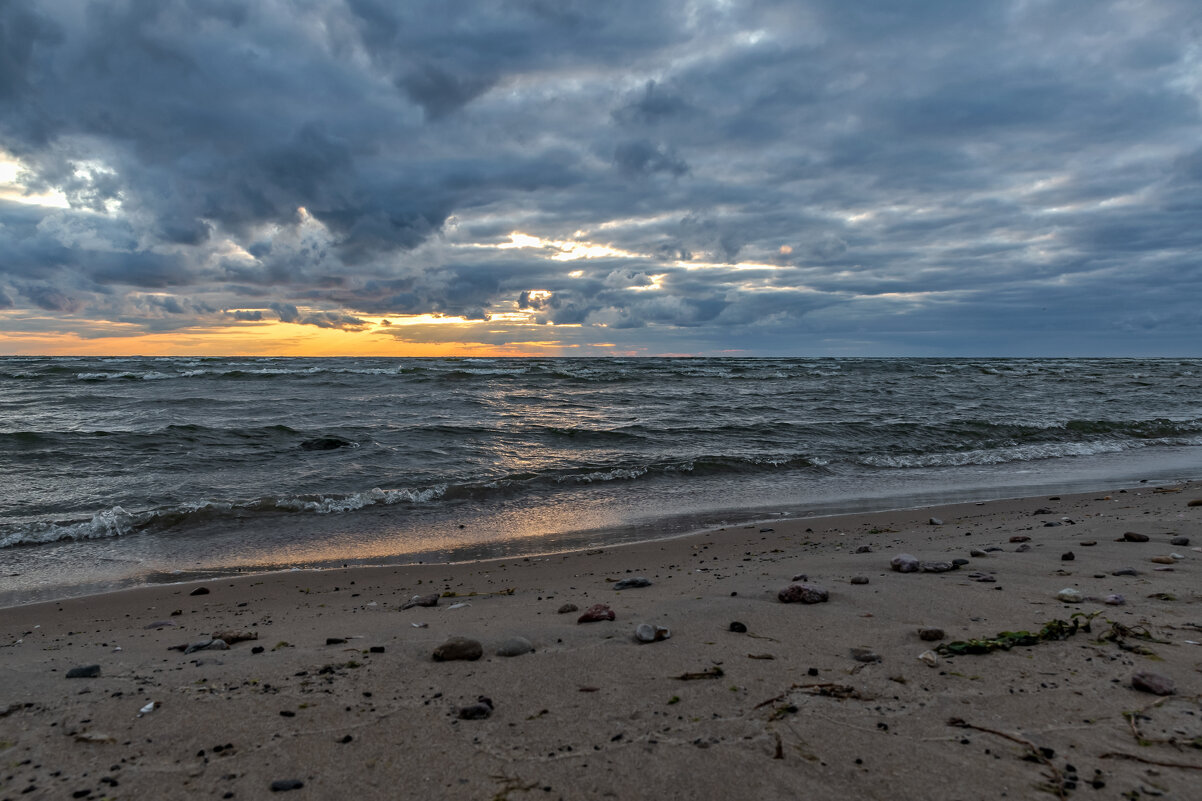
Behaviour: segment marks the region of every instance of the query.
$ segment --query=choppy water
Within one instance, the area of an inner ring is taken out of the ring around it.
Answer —
[[[455,558],[535,551],[628,537],[638,525],[666,533],[743,514],[894,505],[1135,480],[1198,477],[1202,467],[1202,360],[648,359],[345,359],[55,358],[0,357],[0,604],[176,575],[173,571],[257,569],[280,565]]]

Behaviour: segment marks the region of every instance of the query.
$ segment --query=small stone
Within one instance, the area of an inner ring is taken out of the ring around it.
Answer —
[[[1174,552],[1169,554],[1169,557],[1177,561],[1184,560],[1186,557],[1182,554]]]
[[[1175,694],[1175,684],[1171,678],[1151,671],[1139,671],[1132,676],[1131,684],[1134,689],[1163,696]]]
[[[941,526],[944,524],[942,519],[934,517],[931,517],[928,522],[929,525],[936,526]]]
[[[614,590],[623,590],[633,588],[649,587],[652,583],[649,579],[641,576],[635,576],[618,581],[614,585]]]
[[[244,630],[224,630],[215,632],[212,635],[213,639],[220,639],[231,645],[240,642],[258,640],[258,633]]]
[[[996,582],[996,578],[994,576],[984,573],[979,572],[969,573],[969,578],[973,581],[983,583],[991,583]]]
[[[931,650],[927,650],[918,655],[918,659],[929,666],[933,667],[937,665],[939,660],[937,653]]]
[[[969,560],[964,558],[955,558],[951,560],[954,567],[958,568],[969,564]]]
[[[803,573],[795,574],[791,579],[792,582],[807,582],[809,579],[808,575]]]
[[[1058,527],[1064,524],[1060,521],[1045,521],[1043,524],[1044,527]]]
[[[1116,570],[1111,573],[1112,576],[1137,576],[1138,572],[1133,568],[1127,567]]]
[[[858,546],[854,552],[856,554],[861,554],[872,553],[873,549],[868,545],[862,545]]]
[[[1125,605],[1126,601],[1125,597],[1121,594],[1110,594],[1105,597],[1103,603],[1107,605],[1111,605],[1116,606],[1121,605]]]
[[[920,571],[926,573],[940,573],[952,571],[957,567],[954,563],[941,561],[933,562],[924,562],[920,562]]]
[[[483,654],[483,649],[481,643],[472,639],[461,637],[453,637],[435,649],[432,656],[435,661],[441,661],[466,660],[471,661],[478,660]]]
[[[870,649],[861,647],[852,648],[850,652],[852,657],[855,661],[867,664],[874,663],[882,661],[881,656]]]
[[[298,779],[274,780],[269,787],[272,792],[282,792],[300,789],[304,787],[304,782]]]
[[[1084,597],[1078,590],[1071,588],[1066,588],[1059,591],[1056,595],[1057,599],[1066,603],[1079,603],[1083,601]]]
[[[1070,551],[1063,553],[1060,557],[1062,561],[1071,561],[1075,560],[1075,554]]]
[[[859,575],[852,577],[848,582],[853,585],[864,585],[869,584],[869,578],[866,576]]]
[[[1091,540],[1087,541],[1083,541],[1079,544],[1084,547],[1091,547],[1096,546],[1097,542],[1096,540]]]
[[[595,604],[587,609],[578,619],[578,624],[581,623],[605,621],[613,621],[615,618],[615,614],[611,608],[604,604]]]
[[[188,594],[191,596],[198,596],[210,594],[210,590],[206,587],[198,587]]]
[[[918,635],[922,641],[938,641],[946,638],[945,631],[940,628],[934,627],[920,627],[918,630]]]
[[[375,654],[379,654],[387,652],[385,646],[371,646],[369,649],[369,653]]]
[[[265,648],[262,646],[256,646],[251,648],[251,654],[261,654],[265,652]]]
[[[915,557],[911,555],[903,553],[893,557],[889,563],[893,571],[904,573],[918,572],[920,568],[920,561]]]
[[[573,603],[565,603],[558,608],[557,613],[560,614],[565,614],[574,612],[579,611],[579,607]]]
[[[1190,545],[1190,538],[1187,536],[1174,536],[1170,541],[1170,545],[1184,547]]]
[[[738,621],[732,621],[729,626],[729,631],[737,633],[746,633],[748,629],[747,628],[746,624]]]
[[[491,699],[481,695],[476,703],[461,708],[458,713],[459,718],[465,720],[472,720],[485,719],[491,716],[494,708]]]
[[[1175,564],[1175,560],[1170,556],[1155,556],[1150,559],[1151,562],[1159,564]]]
[[[792,584],[778,592],[778,599],[783,603],[789,603],[798,602],[804,604],[813,604],[827,602],[829,598],[829,594],[826,590],[815,585],[805,584]]]
[[[1134,532],[1125,532],[1122,537],[1121,541],[1132,542],[1148,542],[1149,538],[1147,535]]]
[[[507,657],[511,657],[523,655],[531,652],[535,649],[533,645],[527,638],[516,636],[507,639],[500,644],[496,652],[498,656]]]
[[[1000,552],[1004,550],[1001,546],[987,546],[984,550],[991,553],[994,552]]]
[[[228,650],[228,644],[223,640],[212,638],[205,638],[193,642],[187,645],[184,650],[185,655],[204,650]]]
[[[1032,516],[1054,514],[1053,510],[1046,508],[1039,508],[1032,513]]]
[[[347,642],[345,638],[335,637],[327,637],[325,643],[328,647],[328,645],[344,644]]]
[[[970,557],[975,558],[984,558],[988,556],[988,554],[986,551],[979,549],[971,549],[970,552]]]
[[[670,638],[671,634],[667,627],[645,623],[641,623],[636,628],[635,636],[638,641],[646,643],[661,641]]]
[[[95,678],[100,676],[101,666],[97,664],[72,668],[66,673],[66,678]]]
[[[1015,550],[1016,553],[1022,553],[1030,551],[1031,547],[1029,543],[1023,543],[1018,546]]]
[[[409,601],[402,605],[401,609],[404,610],[415,607],[433,607],[437,605],[440,597],[439,592],[426,595],[415,595]]]
[[[1194,499],[1187,502],[1187,507],[1202,507],[1202,499]]]
[[[1017,535],[1010,537],[1009,542],[1014,543],[1023,543],[1028,542],[1031,538],[1025,535]]]

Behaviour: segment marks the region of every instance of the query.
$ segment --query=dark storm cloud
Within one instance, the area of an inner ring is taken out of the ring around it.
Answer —
[[[835,352],[854,339],[864,352],[926,352],[943,336],[947,348],[1006,352],[1018,328],[1037,330],[1052,349],[1109,351],[1152,330],[1202,342],[1196,310],[1202,186],[1199,59],[1202,7],[1187,0],[980,3],[805,0],[442,3],[375,0],[189,0],[10,0],[0,4],[0,145],[23,169],[0,193],[0,307],[164,327],[272,320],[353,331],[367,327],[366,315],[438,314],[478,320],[521,309],[540,322],[583,326],[552,335],[673,351]],[[28,204],[35,194],[70,207]]]

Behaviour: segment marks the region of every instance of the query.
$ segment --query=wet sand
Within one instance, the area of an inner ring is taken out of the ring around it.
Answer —
[[[1199,582],[1202,483],[767,523],[585,552],[464,564],[302,571],[148,588],[0,610],[0,798],[329,798],[568,799],[714,798],[1192,798],[1202,780],[1202,586]],[[1091,627],[1062,639],[981,654],[920,656],[953,642],[1042,627],[1054,619]],[[799,575],[830,594],[824,604],[781,603],[777,593]],[[484,653],[478,660],[435,661],[433,651],[454,636],[478,640]],[[889,562],[902,552],[928,563],[969,560],[949,572],[895,572]],[[256,635],[222,650],[171,650],[223,632]],[[1159,696],[1131,686],[1140,671],[1160,674],[1175,682],[1175,694]],[[670,638],[642,644],[633,635],[640,622],[670,629]],[[582,612],[600,602],[613,609],[614,621],[577,623]],[[515,636],[529,640],[534,651],[504,658],[496,650]],[[437,593],[438,606],[401,608],[410,598]],[[618,580],[647,577],[651,586],[617,590]],[[95,678],[67,678],[68,670],[95,665]],[[942,641],[920,639],[922,626],[944,630]],[[1064,588],[1082,593],[1081,603],[1056,599]],[[1148,536],[1147,542],[1120,541],[1127,531]],[[1111,593],[1126,596],[1124,606],[1102,603]]]

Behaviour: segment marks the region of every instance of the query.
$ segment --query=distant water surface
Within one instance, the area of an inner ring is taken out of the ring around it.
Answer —
[[[7,357],[0,367],[0,605],[184,576],[307,565],[476,558],[577,547],[778,514],[875,508],[1097,487],[1109,482],[1198,478],[1202,466],[1202,360],[930,359],[426,359],[62,358]]]

